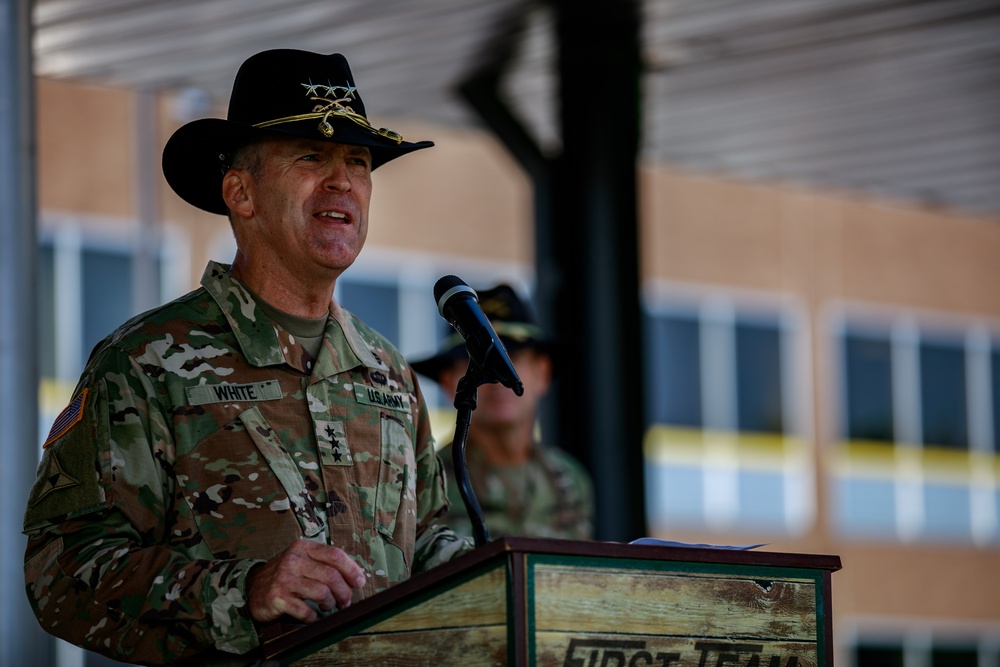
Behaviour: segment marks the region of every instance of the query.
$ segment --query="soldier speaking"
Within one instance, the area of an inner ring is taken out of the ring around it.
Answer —
[[[280,49],[249,57],[236,76],[226,119],[199,119],[177,129],[164,148],[162,167],[167,182],[182,199],[205,211],[228,216],[238,245],[231,265],[211,262],[198,290],[127,322],[95,347],[70,404],[52,426],[25,513],[27,595],[43,628],[67,641],[122,661],[150,664],[253,664],[262,628],[284,616],[308,623],[472,548],[439,522],[447,507],[443,478],[417,377],[398,351],[383,337],[332,300],[336,280],[356,259],[366,240],[373,168],[432,143],[406,141],[395,131],[371,125],[347,61],[341,56]]]

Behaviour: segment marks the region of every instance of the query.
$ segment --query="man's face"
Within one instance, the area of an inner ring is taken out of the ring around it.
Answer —
[[[371,191],[371,157],[368,148],[320,141],[281,138],[266,140],[261,147],[259,177],[248,180],[246,205],[250,208],[237,211],[249,220],[243,240],[244,250],[254,263],[280,264],[286,270],[311,276],[336,278],[357,259],[366,239]]]

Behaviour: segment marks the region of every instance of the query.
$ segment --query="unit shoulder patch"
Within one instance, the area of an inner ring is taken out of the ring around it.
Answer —
[[[31,501],[30,506],[35,506],[42,500],[51,493],[58,490],[72,487],[80,484],[80,481],[66,473],[60,464],[58,459],[54,452],[47,457],[46,467],[45,471],[40,477],[41,485]]]

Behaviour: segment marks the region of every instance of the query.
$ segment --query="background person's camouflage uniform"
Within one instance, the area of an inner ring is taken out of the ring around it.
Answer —
[[[583,540],[593,539],[593,491],[590,478],[580,463],[558,448],[536,444],[523,464],[512,466],[491,465],[471,442],[467,443],[466,454],[470,480],[491,539],[507,536],[523,536]],[[440,450],[439,455],[445,468],[451,507],[447,524],[457,533],[472,538],[472,526],[458,486],[453,465],[453,446],[449,444]]]
[[[319,357],[314,360],[287,332],[273,325],[223,264],[208,266],[199,290],[128,322],[97,347],[86,367],[73,402],[53,427],[26,510],[25,531],[29,536],[25,573],[29,598],[44,628],[77,644],[126,661],[161,663],[208,651],[182,664],[202,664],[252,650],[260,642],[248,611],[244,586],[247,572],[300,537],[342,547],[365,569],[369,583],[354,593],[357,601],[470,548],[449,530],[431,525],[447,508],[442,472],[434,452],[425,405],[413,373],[391,343],[333,303]]]
[[[543,333],[527,303],[511,285],[501,284],[478,292],[480,306],[507,350],[523,383],[524,393],[516,397],[493,382],[476,389],[478,412],[473,412],[469,426],[466,455],[469,478],[491,539],[507,536],[522,536],[584,540],[592,539],[594,503],[592,481],[584,466],[563,449],[538,443],[536,434],[539,403],[550,387],[558,344]],[[445,339],[436,354],[410,362],[414,370],[440,383],[445,395],[453,398],[470,364],[465,344],[457,333]],[[453,447],[451,443],[438,452],[447,472],[448,492],[452,507],[448,525],[458,533],[472,537],[472,526],[453,470]]]

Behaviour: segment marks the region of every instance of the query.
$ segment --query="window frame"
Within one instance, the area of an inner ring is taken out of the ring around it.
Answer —
[[[815,486],[815,450],[811,434],[812,359],[810,325],[807,307],[794,295],[651,281],[644,285],[643,306],[649,332],[655,317],[697,315],[700,328],[701,388],[702,422],[699,428],[675,428],[649,421],[644,443],[648,494],[647,511],[651,525],[667,530],[683,527],[713,530],[748,530],[786,535],[800,534],[813,524],[817,513]],[[739,431],[736,388],[736,324],[754,322],[776,327],[779,333],[779,367],[783,421],[783,432],[762,434]],[[762,473],[778,480],[781,490],[780,510],[770,514],[770,520],[751,512],[743,489],[760,483],[754,476]],[[701,516],[671,514],[671,504],[678,499],[668,499],[662,489],[669,485],[655,483],[656,476],[695,475],[684,487],[700,495]],[[646,395],[655,396],[658,391],[650,386]],[[651,350],[657,343],[646,338]],[[651,383],[656,380],[656,372],[649,374]],[[723,398],[714,404],[706,398]]]
[[[988,319],[854,302],[837,302],[829,306],[825,315],[830,369],[828,391],[833,429],[828,440],[833,446],[829,503],[833,526],[844,538],[887,539],[904,542],[923,541],[969,542],[981,545],[1000,544],[1000,481],[994,431],[997,408],[994,379],[1000,378],[990,365],[1000,346],[1000,323]],[[894,440],[876,444],[849,438],[846,391],[848,387],[845,337],[853,331],[884,339],[890,344]],[[924,412],[922,384],[927,378],[920,361],[924,345],[960,346],[964,354],[964,381],[967,446],[963,449],[924,442]],[[893,498],[892,525],[854,526],[847,507],[849,487],[856,483],[887,484]],[[952,494],[960,506],[967,505],[968,521],[942,520],[928,510],[928,495]],[[967,501],[960,495],[967,492]]]

